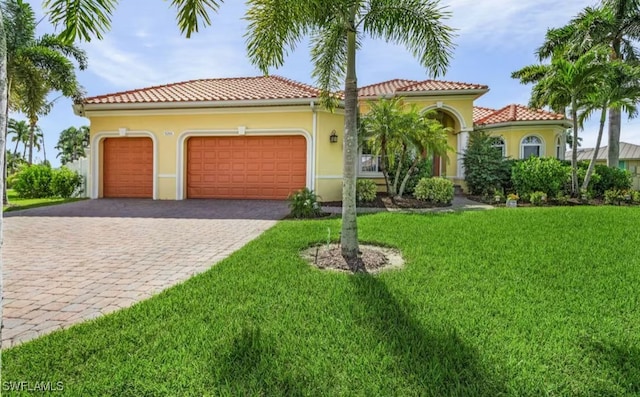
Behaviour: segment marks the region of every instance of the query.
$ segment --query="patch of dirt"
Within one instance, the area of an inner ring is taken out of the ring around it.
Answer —
[[[405,196],[398,198],[393,198],[384,193],[378,193],[374,201],[365,203],[357,203],[357,207],[362,208],[375,208],[398,209],[421,208],[433,208],[446,206],[450,205],[437,205],[429,202],[418,200],[413,197]],[[323,202],[321,206],[330,207],[342,207],[342,201],[334,201],[332,202]]]
[[[404,260],[398,250],[392,248],[361,244],[360,246],[361,258],[367,272],[372,273],[377,273],[384,270],[397,269],[403,268]],[[301,256],[311,265],[323,269],[347,272],[352,272],[349,266],[342,256],[341,251],[341,246],[338,244],[313,246],[301,252]]]

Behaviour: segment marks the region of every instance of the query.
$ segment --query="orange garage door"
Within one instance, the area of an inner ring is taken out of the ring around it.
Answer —
[[[104,140],[103,169],[103,197],[153,198],[153,146],[151,138],[110,138]]]
[[[286,199],[290,193],[306,186],[306,139],[301,136],[273,136],[269,137],[198,137],[190,138],[187,145],[187,198],[237,198],[260,199]]]

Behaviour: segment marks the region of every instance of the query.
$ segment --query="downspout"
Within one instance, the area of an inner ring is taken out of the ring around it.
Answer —
[[[311,168],[310,173],[310,180],[307,187],[315,192],[316,190],[316,169],[317,147],[316,143],[318,130],[317,131],[318,118],[317,109],[314,101],[310,101],[310,106],[312,113],[312,138],[310,143],[311,145],[311,152],[312,154],[309,160],[309,165]]]

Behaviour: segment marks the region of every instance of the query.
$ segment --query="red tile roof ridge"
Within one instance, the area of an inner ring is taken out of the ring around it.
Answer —
[[[358,87],[358,90],[363,90],[382,85],[389,84],[396,82],[411,82],[411,84],[419,82],[416,80],[399,78],[395,78],[393,79],[387,80],[380,82]]]
[[[473,83],[469,83],[456,81],[441,80],[435,79],[425,79],[427,80],[416,81],[413,83],[402,87],[397,90],[400,91],[407,91],[413,88],[422,84],[434,83],[437,84],[448,84],[453,85],[466,86],[466,88],[455,88],[460,90],[469,89],[486,89],[490,88],[486,85]]]
[[[556,120],[562,120],[566,118],[565,115],[548,111],[541,109],[532,108],[528,106],[514,103],[505,106],[475,121],[475,124],[481,125],[484,124],[491,124],[507,122],[522,121]],[[526,118],[527,117],[519,118],[519,111],[521,111],[539,115],[543,117],[538,119]],[[499,118],[499,116],[503,116],[501,119],[494,122],[486,123],[492,118]],[[504,116],[508,112],[507,118]]]

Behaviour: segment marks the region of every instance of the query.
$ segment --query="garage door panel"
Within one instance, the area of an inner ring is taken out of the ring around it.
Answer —
[[[153,144],[151,138],[108,138],[103,141],[103,197],[120,197],[153,198]]]
[[[306,183],[306,139],[301,136],[272,136],[268,137],[193,137],[187,143],[187,198],[227,198],[286,199],[291,192],[303,188]],[[192,155],[199,152],[198,156]]]

